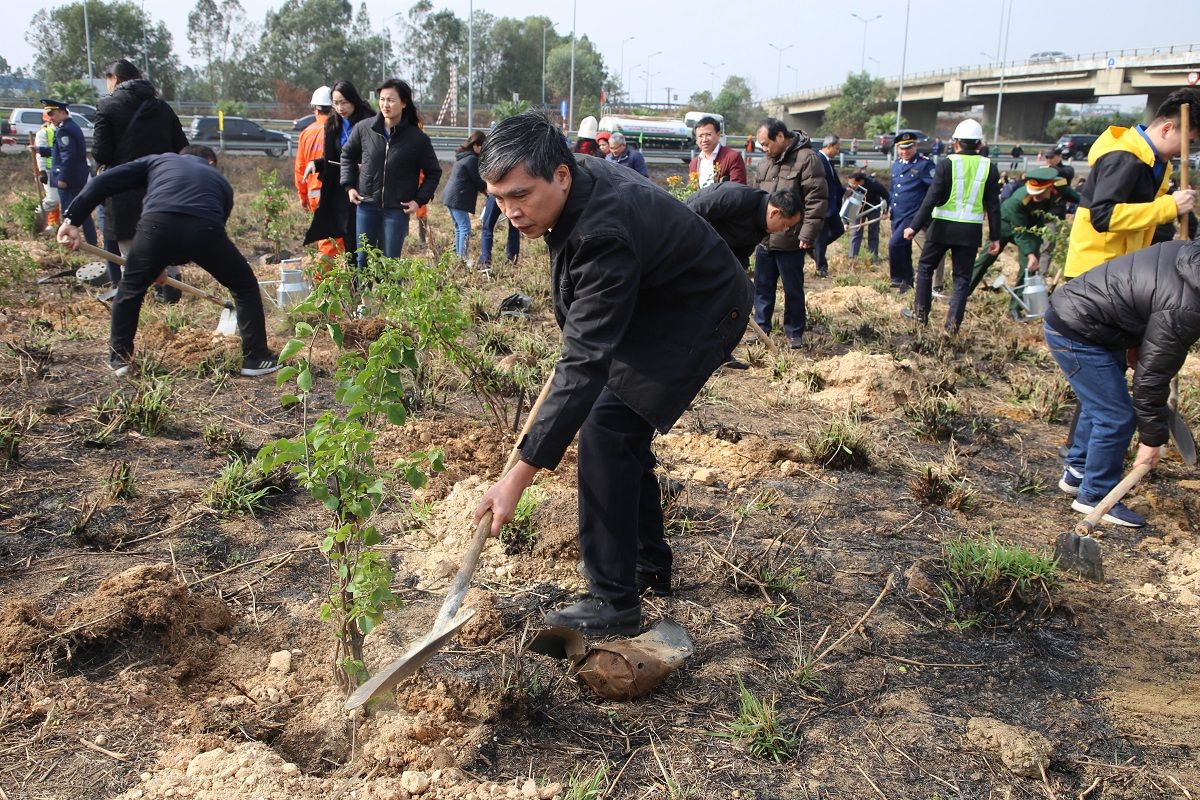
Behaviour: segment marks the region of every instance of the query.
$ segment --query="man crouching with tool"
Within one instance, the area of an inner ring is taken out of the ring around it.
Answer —
[[[135,188],[146,188],[143,209],[112,306],[108,365],[117,376],[125,376],[130,370],[135,335],[144,295],[168,266],[195,262],[234,295],[243,353],[242,376],[261,376],[280,369],[276,359],[268,347],[262,301],[256,277],[247,262],[226,234],[225,225],[233,207],[233,189],[216,167],[216,154],[206,146],[190,145],[177,154],[171,153],[144,157],[110,169],[90,181],[63,213],[63,222],[56,237],[60,243],[77,250],[82,236],[76,222],[87,218],[91,211],[108,197]]]
[[[669,431],[716,368],[726,361],[746,329],[752,290],[740,265],[713,229],[671,196],[620,165],[584,156],[573,158],[557,126],[533,110],[504,120],[490,133],[480,156],[479,171],[508,219],[527,239],[545,238],[551,255],[554,314],[563,332],[562,354],[556,365],[549,394],[520,447],[521,460],[486,493],[475,512],[476,523],[491,509],[493,537],[513,515],[518,500],[540,469],[554,469],[578,431],[579,543],[591,591],[579,602],[545,616],[546,626],[564,626],[599,635],[632,635],[640,629],[642,592],[671,593],[672,551],[664,539],[661,501],[651,444],[655,430]]]

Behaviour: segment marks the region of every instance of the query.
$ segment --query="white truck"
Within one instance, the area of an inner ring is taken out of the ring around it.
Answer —
[[[709,112],[691,111],[682,120],[668,117],[619,116],[615,115],[603,116],[599,121],[599,131],[621,132],[632,146],[642,150],[670,150],[685,151],[694,148],[695,142],[692,130],[698,120],[707,116],[715,118],[724,126],[724,120],[721,115]],[[725,145],[725,133],[722,129],[721,144]]]

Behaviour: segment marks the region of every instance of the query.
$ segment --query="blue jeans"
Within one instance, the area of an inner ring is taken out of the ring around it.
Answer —
[[[1121,479],[1124,461],[1135,427],[1135,415],[1126,379],[1126,352],[1110,351],[1096,345],[1081,343],[1064,337],[1048,324],[1044,324],[1044,337],[1051,354],[1065,374],[1079,401],[1079,417],[1073,441],[1066,457],[1067,464],[1084,475],[1079,494],[1080,501],[1092,505],[1100,501]]]
[[[471,223],[471,213],[465,210],[450,208],[449,212],[455,226],[455,252],[464,262],[467,258]]]
[[[366,243],[372,247],[377,248],[387,257],[399,257],[409,228],[409,216],[400,208],[382,208],[364,203],[357,205],[356,220],[357,231],[360,237],[366,237]],[[366,266],[367,260],[365,252],[359,251],[358,262],[360,268]]]
[[[806,315],[803,269],[805,250],[785,251],[770,251],[760,245],[755,251],[755,269],[754,280],[755,288],[754,305],[755,321],[767,332],[771,331],[771,324],[775,303],[777,283],[782,279],[784,294],[783,328],[788,339],[801,338],[806,328]]]
[[[482,217],[480,264],[490,264],[491,260],[495,226],[500,216],[498,205],[492,196],[488,194]],[[510,261],[514,261],[518,258],[520,249],[520,233],[511,223],[507,223],[508,229],[506,247],[506,256]]]

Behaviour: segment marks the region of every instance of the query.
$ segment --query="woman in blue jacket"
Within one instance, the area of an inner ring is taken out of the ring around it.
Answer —
[[[457,151],[455,164],[450,178],[442,194],[442,201],[449,210],[455,227],[455,250],[460,259],[467,261],[471,220],[471,216],[475,214],[479,195],[486,192],[486,186],[479,173],[478,158],[486,137],[483,131],[475,130]]]

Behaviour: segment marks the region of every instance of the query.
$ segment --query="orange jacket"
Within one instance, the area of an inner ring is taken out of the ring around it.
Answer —
[[[321,184],[319,173],[314,172],[305,179],[304,172],[310,162],[324,157],[324,125],[328,115],[317,114],[315,121],[303,130],[299,136],[294,167],[294,179],[302,207],[309,212],[314,211],[319,203]]]

